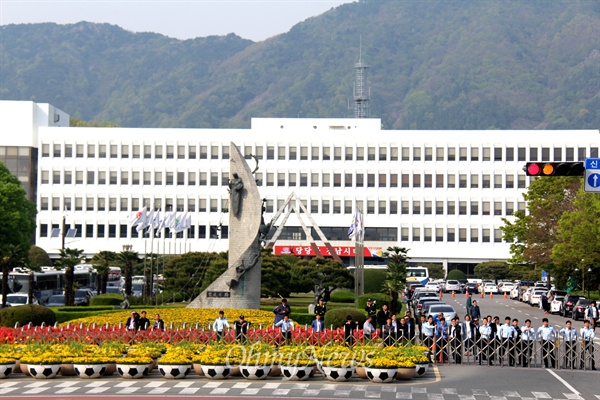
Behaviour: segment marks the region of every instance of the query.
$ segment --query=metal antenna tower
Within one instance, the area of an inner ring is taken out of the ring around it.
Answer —
[[[354,66],[355,72],[354,95],[354,101],[353,118],[369,118],[370,89],[368,86],[368,79],[367,70],[370,66],[363,64],[362,57],[362,36],[360,40],[359,61]]]

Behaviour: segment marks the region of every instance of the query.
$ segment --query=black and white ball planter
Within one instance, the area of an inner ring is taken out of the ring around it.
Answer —
[[[307,380],[314,368],[313,366],[290,366],[282,365],[280,366],[282,373],[283,379],[286,380],[298,381]]]
[[[0,379],[4,379],[5,378],[13,372],[15,368],[15,364],[13,363],[11,364],[0,364]]]
[[[149,369],[149,364],[121,364],[117,363],[117,371],[123,378],[128,379],[140,379],[148,375]]]
[[[165,365],[159,363],[158,366],[159,371],[162,376],[167,379],[182,379],[186,377],[189,373],[191,369],[191,364],[163,364]]]
[[[241,375],[245,378],[251,380],[263,380],[268,376],[271,371],[271,365],[241,365],[240,368]]]
[[[398,372],[398,368],[365,368],[368,379],[376,383],[386,383],[394,381]]]
[[[226,379],[231,375],[232,367],[227,366],[223,365],[202,365],[201,367],[204,374],[206,378],[218,380],[219,379]]]
[[[31,376],[37,379],[51,379],[55,377],[61,371],[62,364],[37,364],[39,365],[32,364],[28,364],[28,370]]]
[[[324,375],[328,380],[339,382],[343,382],[348,380],[354,375],[355,371],[355,367],[338,367],[322,366],[321,368]]]
[[[417,364],[416,367],[416,376],[419,377],[423,376],[428,370],[429,368],[429,364]]]
[[[107,369],[107,364],[74,364],[73,366],[76,374],[79,378],[86,379],[95,379],[99,378],[105,374]]]

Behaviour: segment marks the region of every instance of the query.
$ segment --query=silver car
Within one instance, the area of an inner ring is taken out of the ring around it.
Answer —
[[[450,305],[445,304],[439,305],[434,305],[436,304],[430,306],[427,314],[427,318],[430,316],[435,317],[435,316],[440,314],[441,312],[444,316],[446,321],[452,320],[455,316],[456,318],[457,314],[454,308]]]
[[[453,291],[456,293],[458,293],[462,291],[462,287],[459,281],[455,280],[449,280],[445,282],[444,290],[447,294]]]

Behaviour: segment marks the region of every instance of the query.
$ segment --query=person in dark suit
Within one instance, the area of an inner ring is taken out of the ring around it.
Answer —
[[[139,325],[139,319],[140,317],[138,313],[134,311],[132,311],[130,317],[127,319],[126,324],[126,329],[130,331],[135,331],[138,329]]]
[[[280,321],[283,320],[284,316],[289,316],[291,312],[291,308],[289,307],[287,303],[287,299],[283,298],[281,304],[274,308],[272,312],[276,315],[275,316],[274,324],[276,324]]]
[[[141,316],[138,321],[138,329],[141,330],[146,330],[148,329],[150,325],[150,321],[149,320],[147,317],[147,313],[146,311],[142,311]]]
[[[356,330],[357,326],[356,322],[354,322],[352,318],[349,314],[346,318],[346,322],[344,325],[344,336],[345,342],[348,346],[352,347],[354,343],[354,331]]]
[[[405,314],[404,321],[405,321],[407,338],[412,341],[414,340],[415,336],[415,324],[414,320],[410,316],[410,311],[407,311],[407,314]]]
[[[234,326],[236,333],[236,339],[243,343],[246,339],[247,338],[248,328],[250,324],[250,322],[246,321],[244,315],[240,315],[239,320],[238,320],[234,322]]]
[[[154,330],[164,330],[165,328],[165,324],[163,320],[161,319],[159,314],[155,314],[153,327],[151,328]]]
[[[456,364],[461,364],[462,360],[462,328],[459,322],[459,317],[454,317],[451,321],[451,326],[449,330],[450,347],[451,351],[454,355],[455,360]]]
[[[391,320],[391,315],[387,304],[383,304],[381,309],[377,314],[377,322],[380,327],[381,327],[380,332],[380,336],[383,337],[383,326],[386,325],[386,322],[388,318]]]
[[[324,298],[319,298],[318,304],[315,306],[314,313],[321,316],[321,319],[323,319],[325,314],[327,310],[327,307],[323,299]]]

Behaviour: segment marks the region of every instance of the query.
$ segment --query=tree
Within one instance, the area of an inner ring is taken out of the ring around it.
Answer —
[[[0,224],[0,250],[4,249],[3,252],[10,253],[8,246],[13,245],[13,249],[18,249],[20,257],[24,257],[27,253],[31,244],[30,241],[34,234],[36,226],[35,218],[37,213],[35,204],[27,199],[25,191],[20,185],[19,180],[13,175],[9,171],[1,162],[0,164],[0,216],[2,216],[2,220]]]
[[[98,294],[102,294],[106,293],[106,290],[109,274],[111,264],[117,260],[117,253],[110,251],[100,251],[93,256],[91,262],[97,272],[97,278],[96,289]]]
[[[390,309],[391,314],[395,314],[399,311],[398,304],[398,298],[399,294],[405,287],[408,263],[408,259],[407,255],[408,249],[395,246],[393,247],[388,247],[387,250],[388,264],[386,272],[386,278],[383,291],[388,292],[391,298]]]
[[[290,290],[294,292],[306,293],[312,290],[315,292],[315,296],[321,296],[325,301],[329,301],[331,292],[336,289],[341,288],[352,288],[354,284],[354,278],[350,271],[340,263],[332,259],[315,258],[309,261],[299,261],[296,268],[294,268],[290,285]]]
[[[52,261],[45,250],[38,246],[32,245],[29,250],[29,256],[28,254],[29,262],[29,266],[32,267],[53,266]]]
[[[418,265],[424,267],[428,268],[429,278],[432,279],[443,279],[446,277],[446,273],[442,265],[441,264],[429,263],[421,263]]]
[[[124,268],[125,274],[125,294],[130,297],[132,293],[132,282],[133,268],[135,264],[139,261],[139,254],[136,252],[124,250],[117,255],[117,259],[121,264]]]
[[[22,256],[22,251],[20,247],[12,244],[8,244],[3,247],[1,256],[0,261],[2,268],[2,308],[6,307],[7,301],[7,294],[11,291],[8,284],[10,272],[16,267],[22,266],[24,264],[24,260]]]
[[[83,255],[83,250],[77,249],[65,248],[59,250],[59,259],[56,264],[60,268],[64,270],[65,278],[65,306],[74,306],[74,272],[75,266],[81,263],[85,258]]]
[[[586,287],[598,287],[598,265],[600,265],[600,222],[600,197],[593,193],[585,193],[581,187],[573,201],[573,209],[564,213],[560,218],[557,235],[557,243],[552,249],[552,260],[559,267],[556,275],[558,286],[562,287],[571,274],[577,281],[582,278],[581,272],[575,273],[574,269],[578,268],[586,274]]]
[[[268,248],[262,250],[261,285],[261,295],[267,297],[288,297],[291,292],[292,271],[297,260],[295,257],[283,255],[278,256],[272,255],[272,249]]]
[[[475,276],[482,279],[488,279],[492,280],[505,279],[510,276],[510,270],[508,265],[506,262],[498,261],[491,261],[487,262],[482,262],[475,266],[474,271]]]

